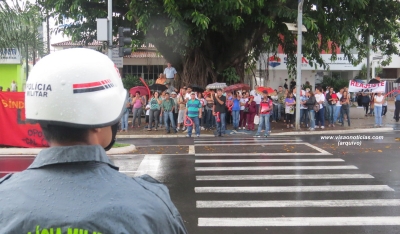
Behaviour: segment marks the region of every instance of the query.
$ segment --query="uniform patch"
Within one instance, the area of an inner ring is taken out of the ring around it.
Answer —
[[[73,92],[74,94],[79,93],[93,92],[108,89],[114,87],[114,85],[109,78],[108,80],[104,80],[96,82],[85,83],[77,84],[73,84]]]

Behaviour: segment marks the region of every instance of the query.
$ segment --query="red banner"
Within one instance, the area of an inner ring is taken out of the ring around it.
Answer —
[[[29,148],[40,147],[47,147],[48,144],[44,138],[41,128],[38,124],[30,124],[25,122],[25,101],[24,103],[25,93],[23,92],[0,92],[0,145],[19,147],[25,147]]]

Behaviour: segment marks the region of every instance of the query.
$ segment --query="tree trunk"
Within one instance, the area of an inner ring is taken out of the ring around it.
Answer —
[[[183,60],[183,69],[182,73],[180,77],[180,85],[183,86],[194,85],[198,85],[204,87],[209,83],[217,82],[217,74],[213,68],[213,64],[212,64],[211,60],[207,59],[203,53],[200,48],[196,48],[188,53],[188,54]]]

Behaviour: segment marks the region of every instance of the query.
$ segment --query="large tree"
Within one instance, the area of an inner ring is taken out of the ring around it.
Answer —
[[[283,22],[295,22],[297,18],[298,0],[114,0],[113,6],[114,16],[114,33],[117,26],[130,26],[135,32],[133,36],[134,44],[139,45],[144,42],[153,43],[161,54],[177,68],[180,72],[183,83],[204,85],[208,82],[225,80],[224,75],[233,70],[243,79],[246,64],[265,50],[274,50],[280,45],[288,55],[288,64],[291,72],[295,71],[294,66],[296,62],[296,35],[289,31]],[[366,55],[367,34],[372,36],[372,49],[388,56],[384,62],[390,62],[390,55],[399,54],[397,46],[400,29],[398,21],[400,14],[400,3],[396,0],[305,0],[304,5],[304,13],[303,22],[307,29],[304,38],[303,53],[309,60],[323,64],[320,54],[322,50],[335,52],[337,46],[353,63],[359,63]],[[66,17],[76,21],[62,29],[75,39],[89,41],[95,38],[95,18],[106,17],[106,1],[65,0],[43,0],[40,4],[53,13],[60,23]],[[354,58],[351,52],[355,47],[358,51],[358,56]]]

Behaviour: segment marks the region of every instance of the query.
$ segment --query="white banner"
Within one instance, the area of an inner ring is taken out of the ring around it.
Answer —
[[[321,56],[327,66],[325,70],[322,66],[317,65],[317,69],[316,67],[310,65],[308,59],[302,56],[302,70],[311,70],[311,71],[315,70],[322,71],[326,70],[337,71],[352,71],[361,70],[362,66],[362,63],[354,67],[347,59],[344,54],[337,54],[337,59],[333,61],[331,60],[332,54],[322,54]],[[287,54],[278,54],[275,56],[271,54],[268,58],[268,54],[263,53],[265,54],[261,54],[261,60],[257,64],[257,69],[260,69],[260,65],[262,70],[266,70],[267,66],[271,70],[287,70]],[[357,54],[352,54],[356,59],[358,56]]]
[[[21,64],[21,57],[19,51],[15,48],[0,48],[0,64]]]
[[[383,81],[379,83],[373,84],[367,84],[359,83],[355,81],[351,80],[350,82],[349,80],[349,92],[358,92],[375,93],[380,92],[384,93],[386,89],[386,81]]]

